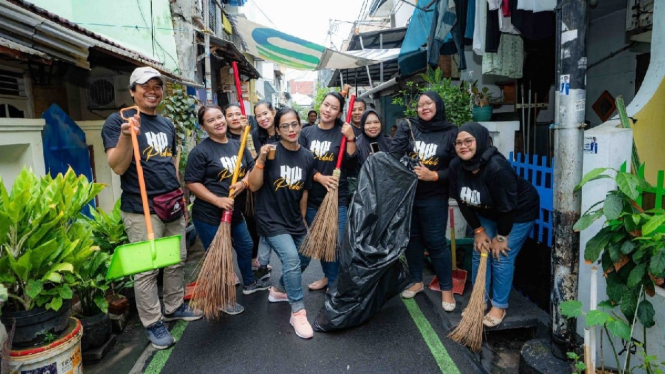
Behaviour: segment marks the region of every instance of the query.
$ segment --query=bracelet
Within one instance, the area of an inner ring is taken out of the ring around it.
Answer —
[[[435,174],[434,181],[438,181],[439,179],[439,177],[438,172],[435,172]]]
[[[245,189],[249,189],[249,183],[247,181],[243,180],[240,181],[243,183],[243,184],[245,188]]]
[[[350,140],[348,139],[347,138],[347,142],[351,143],[355,143],[356,139],[355,135],[354,138]]]
[[[473,230],[474,234],[478,234],[485,231],[483,227],[482,226],[478,228]]]
[[[257,163],[256,162],[255,167],[261,170],[262,170],[266,167],[264,166],[262,166]]]

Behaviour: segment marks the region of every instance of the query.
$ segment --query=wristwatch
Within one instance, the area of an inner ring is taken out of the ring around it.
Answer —
[[[496,237],[497,241],[502,242],[503,242],[507,241],[507,237],[506,236],[498,235]]]

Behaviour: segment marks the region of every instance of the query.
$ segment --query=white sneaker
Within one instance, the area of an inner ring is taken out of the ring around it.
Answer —
[[[313,337],[313,330],[309,322],[308,322],[305,308],[297,312],[291,314],[290,323],[294,328],[296,335],[304,339],[309,339]]]

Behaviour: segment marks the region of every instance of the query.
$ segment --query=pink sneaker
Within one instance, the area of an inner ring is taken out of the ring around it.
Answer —
[[[309,339],[313,337],[313,330],[307,319],[306,311],[307,310],[303,309],[299,311],[291,314],[290,323],[294,328],[296,335],[304,339]]]
[[[279,291],[275,288],[270,286],[269,291],[269,302],[275,303],[280,302],[288,302],[288,299],[287,294]]]

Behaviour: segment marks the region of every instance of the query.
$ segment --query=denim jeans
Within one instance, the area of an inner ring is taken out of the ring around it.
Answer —
[[[328,280],[329,286],[332,286],[339,272],[339,264],[337,260],[330,262],[321,260],[321,266],[325,276]],[[347,206],[338,206],[338,220],[339,234],[338,239],[340,243],[342,239],[347,218]],[[306,222],[310,227],[317,213],[317,209],[308,207],[306,213]],[[303,271],[307,268],[312,258],[300,255],[300,258]]]
[[[515,223],[512,228],[508,237],[508,245],[507,258],[500,254],[500,260],[494,259],[490,254],[488,257],[486,276],[486,299],[489,298],[490,285],[491,286],[492,296],[491,302],[494,307],[504,309],[508,308],[508,301],[512,285],[516,258],[533,227],[534,221],[524,223]],[[478,216],[486,234],[491,238],[495,237],[497,233],[497,223],[484,217]],[[473,255],[472,280],[475,284],[475,280],[480,260],[480,254],[474,250]]]
[[[279,280],[278,285],[278,289],[286,291],[289,302],[293,313],[305,308],[303,299],[302,278],[301,264],[298,249],[305,236],[294,236],[287,234],[282,234],[265,238],[267,243],[276,253],[282,263],[282,275]]]
[[[448,200],[441,198],[432,198],[428,199],[415,199],[413,207],[411,221],[410,239],[406,251],[406,257],[410,272],[414,283],[423,282],[423,273],[424,261],[423,248],[428,252],[442,291],[452,291],[452,260],[451,253],[448,247],[445,235],[446,231],[448,214]]]
[[[238,265],[240,271],[243,279],[243,284],[246,286],[253,284],[255,280],[252,269],[252,251],[253,243],[245,222],[244,220],[239,223],[231,225],[232,245],[236,252]],[[194,225],[205,249],[207,251],[213,240],[220,225],[214,225],[197,220],[193,220]]]
[[[258,257],[259,265],[263,266],[267,266],[270,262],[270,256],[272,247],[267,241],[266,237],[260,237],[259,240],[258,252],[257,257]]]

